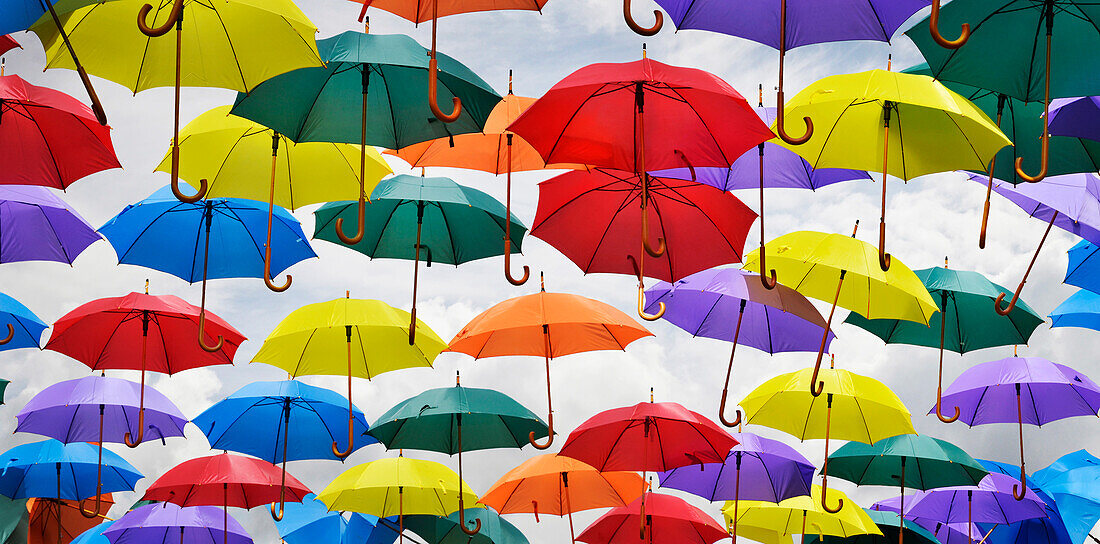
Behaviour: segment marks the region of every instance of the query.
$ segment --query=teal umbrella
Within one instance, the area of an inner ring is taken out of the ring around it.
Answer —
[[[958,412],[951,418],[945,417],[941,410],[943,353],[945,349],[962,354],[983,348],[1026,343],[1035,328],[1045,320],[1021,300],[1018,305],[1022,312],[1001,316],[989,306],[1005,289],[976,272],[949,269],[945,268],[936,267],[914,271],[942,310],[932,315],[927,326],[913,322],[888,319],[869,320],[854,312],[850,313],[845,322],[867,330],[889,343],[936,347],[940,348],[936,412],[941,421],[949,424],[959,417]]]
[[[267,80],[248,93],[239,93],[231,112],[266,126],[296,142],[330,142],[380,146],[396,149],[420,142],[466,133],[481,132],[490,113],[501,98],[490,86],[463,64],[442,53],[438,54],[438,86],[440,98],[461,99],[461,113],[453,123],[438,122],[430,107],[428,97],[429,60],[428,51],[408,35],[374,35],[348,31],[317,42],[318,52],[325,66],[295,70]],[[347,244],[358,243],[362,237],[365,194],[362,183],[358,211],[359,228],[354,236],[344,235],[341,219],[336,226],[336,235]],[[365,170],[365,150],[360,159],[360,170]]]
[[[4,395],[6,388],[10,383],[10,381],[5,379],[0,379],[0,405],[4,405]]]
[[[508,396],[494,390],[461,387],[457,379],[454,387],[428,390],[397,404],[380,417],[368,433],[390,449],[412,449],[441,452],[450,455],[458,454],[458,476],[461,483],[462,469],[462,452],[498,448],[521,448],[532,440],[548,436],[549,428],[538,416]],[[470,536],[477,535],[482,525],[481,518],[473,518],[474,528],[468,528],[463,507],[463,499],[460,493],[457,519],[460,531]]]
[[[362,208],[364,235],[357,243],[349,244],[339,236],[340,219],[352,220],[357,210],[355,202],[336,202],[325,204],[315,212],[316,223],[314,238],[345,245],[370,257],[414,260],[412,305],[410,328],[410,346],[415,339],[416,299],[419,263],[423,254],[429,267],[433,262],[458,265],[470,261],[503,254],[500,242],[504,234],[506,221],[510,221],[511,248],[514,253],[520,253],[522,240],[527,228],[515,216],[507,213],[504,205],[484,192],[458,184],[446,177],[421,177],[401,174],[380,182],[372,193],[370,202]]]
[[[465,510],[464,516],[466,527],[481,525],[479,533],[472,537],[461,530],[460,512],[456,512],[447,517],[420,515],[405,516],[404,520],[405,528],[420,536],[428,544],[529,544],[529,542],[519,529],[499,516],[497,512],[489,508],[471,508]]]
[[[850,537],[822,536],[815,534],[803,535],[803,544],[810,544],[820,542],[824,544],[893,544],[894,534],[898,534],[897,541],[901,541],[904,535],[908,535],[911,541],[920,544],[941,544],[934,534],[914,522],[902,519],[897,513],[893,512],[863,509],[880,529],[882,535],[867,534],[855,535]],[[903,530],[898,529],[903,526]]]

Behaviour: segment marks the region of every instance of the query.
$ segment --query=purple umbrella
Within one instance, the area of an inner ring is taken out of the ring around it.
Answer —
[[[996,311],[1001,315],[1008,315],[1014,308],[1029,274],[1052,227],[1057,226],[1066,231],[1079,236],[1095,244],[1100,244],[1100,176],[1094,173],[1082,173],[1048,177],[1040,182],[1015,185],[999,180],[993,180],[993,190],[1010,200],[1033,217],[1047,221],[1048,225],[1031,261],[1007,308],[1003,309],[999,306],[1005,295],[999,296],[994,303]],[[970,180],[986,184],[985,175],[967,173]]]
[[[797,291],[782,285],[772,291],[761,284],[755,275],[735,268],[714,268],[693,274],[674,283],[659,282],[645,292],[646,311],[654,312],[661,303],[665,305],[664,319],[694,335],[732,342],[731,353],[719,410],[719,418],[727,427],[737,427],[741,421],[740,409],[732,422],[723,417],[735,351],[738,344],[749,346],[770,353],[797,351],[816,352],[821,346],[817,339],[825,332],[827,324],[813,304]],[[826,348],[835,336],[830,331],[826,339]]]
[[[103,442],[124,443],[126,434],[137,435],[140,384],[126,380],[101,376],[92,376],[53,384],[35,395],[16,416],[18,422],[15,431],[37,434],[56,439],[66,444],[76,442],[97,442],[99,451],[99,468],[97,472],[96,507],[88,512],[81,504],[81,514],[90,518],[98,515],[102,490],[102,470]],[[145,419],[148,429],[159,434],[163,442],[164,437],[184,436],[184,430],[187,420],[169,399],[151,387],[145,387]]]
[[[252,544],[253,540],[237,520],[229,516],[224,509],[214,506],[199,506],[181,507],[171,503],[152,503],[133,509],[114,522],[103,533],[112,544],[221,544],[225,542],[232,544]]]
[[[1100,141],[1100,96],[1088,96],[1086,97],[1056,99],[1051,102],[1048,120],[1048,128],[1052,136],[1067,136]]]
[[[46,188],[40,186],[0,185],[0,263],[28,261],[53,261],[71,264],[82,251],[101,237],[76,211]]]
[[[751,433],[732,433],[733,437],[739,442],[729,453],[724,463],[709,463],[678,468],[659,473],[660,486],[684,491],[712,501],[734,500],[734,511],[731,535],[735,544],[737,537],[737,506],[739,500],[756,500],[777,503],[792,497],[810,495],[813,475],[816,469],[807,459],[791,447],[779,441],[765,438]]]
[[[980,530],[976,524],[963,522],[955,523],[945,523],[926,518],[907,518],[907,521],[912,521],[934,534],[941,544],[972,544],[975,537],[979,537],[981,543],[994,529],[992,528],[983,536]],[[870,510],[885,511],[898,513],[900,509],[901,496],[885,499],[871,505]]]
[[[1033,491],[1025,487],[1025,495],[1020,499],[1014,499],[1016,481],[1012,477],[997,473],[990,473],[976,486],[945,487],[919,493],[906,510],[907,517],[918,518],[944,523],[982,523],[1009,524],[1028,519],[1046,517],[1045,504]]]
[[[1012,357],[976,365],[967,370],[949,385],[942,399],[943,404],[954,403],[961,411],[961,420],[971,426],[992,423],[1006,423],[1017,422],[1019,426],[1021,465],[1020,486],[1013,485],[1013,492],[1017,500],[1024,500],[1019,488],[1026,489],[1026,476],[1024,465],[1023,424],[1041,425],[1064,418],[1085,415],[1095,416],[1100,410],[1100,386],[1070,367],[1054,363],[1042,358]]]

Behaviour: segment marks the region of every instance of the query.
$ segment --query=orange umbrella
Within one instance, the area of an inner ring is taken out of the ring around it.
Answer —
[[[396,150],[389,150],[384,153],[399,157],[414,167],[451,167],[477,170],[499,175],[503,173],[507,174],[506,207],[510,217],[511,185],[511,173],[547,169],[587,169],[586,165],[566,164],[548,165],[537,151],[521,138],[506,130],[536,99],[513,95],[510,71],[508,93],[494,108],[488,117],[482,132],[462,134],[418,143]],[[509,282],[517,286],[526,283],[530,274],[529,267],[523,266],[523,276],[517,280],[510,274],[510,223],[506,223],[504,241],[504,273]]]
[[[534,432],[529,437],[531,444],[539,449],[546,449],[552,444],[554,436],[550,383],[550,359],[580,352],[607,350],[624,350],[626,345],[638,339],[652,334],[627,314],[603,302],[576,295],[561,293],[546,293],[544,283],[539,293],[508,299],[490,308],[474,318],[451,340],[445,351],[466,353],[476,359],[500,356],[541,356],[545,358],[548,400],[548,417],[549,435],[546,444],[535,443]]]
[[[579,460],[554,454],[544,454],[530,459],[508,472],[481,497],[480,503],[493,508],[500,514],[523,513],[534,513],[537,522],[539,513],[569,517],[571,539],[574,535],[572,513],[590,509],[620,507],[629,504],[642,495],[646,487],[644,480],[636,473],[623,471],[599,472],[593,467]]]
[[[29,524],[27,544],[66,544],[85,531],[103,522],[107,513],[114,503],[110,493],[102,495],[95,504],[99,505],[95,515],[90,518],[82,516],[78,501],[61,500],[46,498],[33,498],[26,501],[29,514]]]

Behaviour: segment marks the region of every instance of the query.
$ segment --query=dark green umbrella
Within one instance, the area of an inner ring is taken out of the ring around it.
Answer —
[[[4,395],[6,388],[10,383],[10,381],[5,379],[0,379],[0,405],[4,404]]]
[[[340,237],[339,220],[354,218],[357,210],[356,202],[336,202],[325,204],[315,212],[316,221],[314,238],[345,245],[370,257],[414,260],[413,288],[409,345],[415,340],[416,302],[419,263],[423,249],[429,268],[433,262],[457,265],[466,262],[503,254],[500,242],[505,232],[506,217],[510,218],[511,251],[518,254],[527,228],[513,215],[508,214],[504,205],[484,192],[458,184],[449,178],[397,175],[380,182],[372,193],[369,203],[358,209],[362,219],[363,236],[357,243],[349,244]]]
[[[457,379],[454,387],[428,390],[397,404],[379,418],[368,433],[389,449],[413,449],[439,452],[458,456],[458,473],[460,483],[462,474],[462,452],[498,448],[521,448],[533,439],[549,436],[549,428],[538,416],[505,394],[493,390],[461,387]],[[474,528],[467,528],[462,495],[459,495],[458,528],[467,535],[477,535],[482,525],[481,518],[474,518]]]
[[[442,53],[438,54],[438,91],[441,98],[459,98],[462,104],[461,114],[453,123],[443,123],[436,119],[428,103],[429,59],[427,50],[408,35],[374,35],[348,31],[317,42],[320,58],[326,63],[324,67],[299,69],[264,81],[247,94],[239,94],[231,112],[266,126],[296,142],[329,142],[381,146],[394,149],[421,142],[466,133],[481,132],[490,113],[501,98],[489,85],[464,65]],[[355,236],[344,236],[341,220],[336,226],[336,233],[345,243],[352,244],[362,239],[365,192],[361,186],[358,214],[359,226]],[[360,160],[360,170],[365,169],[365,151]]]
[[[858,442],[849,442],[830,455],[827,461],[830,468],[830,474],[860,485],[899,486],[901,490],[901,512],[904,512],[904,492],[906,488],[924,490],[952,486],[977,485],[989,472],[978,462],[960,448],[948,442],[930,437],[918,435],[901,435],[878,441],[871,445]],[[904,530],[898,533],[897,544],[903,544]],[[900,516],[892,525],[896,528],[901,520]]]
[[[456,512],[446,517],[423,515],[413,515],[404,517],[405,528],[417,534],[429,544],[529,544],[529,542],[519,529],[499,516],[495,511],[489,508],[472,508],[464,510],[465,525],[471,528],[480,524],[480,530],[476,536],[470,536],[461,530],[460,512]]]
[[[902,534],[910,536],[911,541],[914,537],[918,544],[941,544],[933,533],[913,522],[907,520],[903,521],[898,513],[863,509],[878,526],[883,535],[864,534],[847,537],[825,536],[821,538],[815,534],[803,535],[803,544],[811,544],[816,543],[820,540],[822,544],[892,544],[895,539],[894,535],[898,534],[897,540],[901,542]],[[903,531],[898,529],[903,526]]]
[[[1045,320],[1021,300],[1018,305],[1022,312],[1013,312],[1006,316],[1000,315],[989,306],[1006,289],[976,272],[949,269],[945,267],[936,267],[914,271],[943,312],[935,312],[930,318],[927,326],[913,322],[888,319],[869,320],[852,311],[844,322],[864,329],[878,336],[887,343],[904,344],[939,348],[939,374],[937,392],[936,415],[945,423],[954,422],[959,416],[958,409],[952,418],[945,417],[941,410],[943,353],[945,349],[962,354],[984,348],[1026,343],[1035,328]]]

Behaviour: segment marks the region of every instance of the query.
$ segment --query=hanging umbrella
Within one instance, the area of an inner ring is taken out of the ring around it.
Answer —
[[[1064,418],[1082,415],[1097,415],[1100,410],[1100,387],[1090,379],[1071,368],[1039,358],[1013,357],[975,365],[967,370],[948,386],[942,402],[960,407],[962,421],[970,426],[992,423],[1018,423],[1019,429],[1021,462],[1020,485],[1013,485],[1013,494],[1017,501],[1022,501],[1027,491],[1024,461],[1023,424],[1041,425]],[[1014,403],[1017,417],[1013,418],[1011,408]],[[1028,402],[1024,402],[1022,397],[1027,397]]]
[[[403,35],[372,35],[348,31],[317,43],[323,67],[296,70],[264,82],[251,92],[239,94],[231,112],[283,133],[295,142],[334,142],[360,145],[359,171],[361,181],[368,179],[366,168],[367,145],[376,145],[394,148],[451,135],[481,131],[490,110],[501,99],[484,81],[462,64],[443,54],[439,79],[443,80],[445,99],[449,96],[466,104],[465,114],[450,124],[438,123],[425,107],[426,95],[424,91],[429,69],[428,51],[411,38]],[[336,229],[337,237],[346,244],[357,244],[362,237],[365,200],[370,191],[361,183],[358,198],[358,231],[353,237],[344,234],[342,218]],[[360,122],[355,125],[345,112],[361,110]]]
[[[8,329],[5,337],[0,339],[0,351],[31,347],[39,347],[42,333],[48,326],[24,305],[15,299],[0,292],[0,323]]]
[[[102,238],[74,209],[47,189],[39,186],[24,186],[0,185],[0,259],[0,263],[27,261],[51,261],[72,264],[73,260],[89,246]],[[0,108],[8,103],[0,98]],[[25,156],[25,145],[21,151],[20,156]]]
[[[728,268],[701,271],[674,283],[660,282],[645,292],[646,312],[659,311],[658,303],[666,305],[663,318],[695,336],[702,336],[731,342],[731,353],[719,408],[719,420],[728,427],[737,427],[741,421],[741,411],[732,422],[725,418],[725,408],[734,357],[738,343],[770,353],[817,350],[816,336],[827,326],[817,309],[802,295],[793,289],[780,285],[777,291],[765,285],[758,285],[757,276],[740,270]],[[826,349],[835,336],[829,332],[826,338]],[[741,331],[746,315],[748,319],[743,336]]]
[[[773,240],[766,245],[764,252],[783,277],[786,284],[795,285],[798,292],[806,296],[830,302],[831,306],[818,350],[814,374],[809,385],[810,391],[817,397],[823,389],[816,377],[827,343],[833,315],[837,306],[848,309],[870,319],[899,319],[927,324],[938,308],[920,279],[903,263],[887,272],[875,268],[875,247],[856,239],[857,221],[851,237],[812,231],[800,231],[787,234]],[[746,257],[744,269],[753,269],[757,264],[762,252],[755,250]],[[843,281],[850,271],[853,276],[852,281]]]
[[[283,518],[275,522],[280,538],[288,544],[315,544],[319,542],[334,544],[391,544],[398,537],[391,521],[353,512],[347,519],[339,512],[330,512],[325,505],[310,492],[300,503],[291,502],[285,505],[285,512]]]
[[[1056,99],[1051,102],[1047,125],[1051,136],[1066,136],[1096,141],[1100,141],[1100,132],[1096,132],[1096,123],[1100,122],[1100,96],[1086,96],[1085,97],[1063,98]]]
[[[390,449],[411,449],[440,452],[450,455],[458,455],[458,481],[462,482],[462,452],[508,447],[521,448],[529,443],[529,437],[540,438],[549,435],[549,428],[535,414],[508,396],[495,390],[462,387],[456,376],[456,386],[448,388],[431,389],[400,402],[385,412],[375,423],[369,434]],[[462,532],[471,536],[478,534],[482,526],[482,519],[477,517],[471,529],[467,524],[463,497],[460,493],[457,523]],[[465,446],[463,442],[464,427],[466,435]]]
[[[520,530],[489,508],[468,508],[463,515],[461,510],[446,517],[415,515],[406,517],[405,524],[408,529],[422,538],[429,544],[528,544],[529,542]],[[467,531],[475,524],[481,532],[472,538]],[[465,524],[460,520],[465,520]]]
[[[786,111],[787,117],[811,116],[830,129],[791,149],[808,159],[814,168],[829,167],[878,170],[881,163],[882,181],[879,239],[879,265],[884,272],[891,266],[890,256],[885,250],[886,176],[891,175],[906,181],[923,175],[960,169],[984,170],[996,153],[1011,142],[985,113],[969,101],[928,76],[874,70],[866,72],[826,77],[805,88],[793,98]],[[892,116],[895,120],[893,131],[898,144],[889,146]]]
[[[597,300],[564,293],[546,293],[544,283],[539,293],[505,300],[482,312],[463,327],[448,344],[446,351],[466,353],[476,359],[503,356],[541,356],[545,360],[548,407],[548,439],[546,443],[536,443],[534,435],[529,435],[529,440],[538,450],[546,450],[554,440],[552,400],[550,385],[550,359],[575,353],[608,350],[625,350],[626,346],[636,340],[652,334],[628,315],[613,307]]]
[[[360,240],[348,246],[372,258],[413,259],[413,297],[411,313],[409,343],[415,342],[416,300],[419,265],[422,249],[426,254],[427,267],[434,262],[455,265],[500,254],[499,237],[507,231],[512,237],[518,253],[526,227],[491,196],[479,190],[460,185],[446,177],[420,177],[401,174],[381,181],[372,192],[369,206],[358,208],[361,228]],[[316,220],[314,237],[339,244],[346,243],[337,225],[344,219],[351,219],[357,208],[354,202],[332,202],[314,212]]]
[[[18,422],[15,431],[32,433],[56,439],[66,444],[77,442],[95,443],[101,460],[104,443],[125,443],[127,436],[139,435],[139,410],[146,410],[148,418],[143,421],[163,440],[168,437],[183,437],[187,420],[176,406],[165,396],[151,387],[144,388],[148,396],[148,406],[141,404],[143,397],[143,385],[126,380],[101,376],[92,376],[53,384],[32,397],[16,416]],[[102,460],[97,471],[96,507],[87,511],[80,505],[81,514],[93,519],[101,508],[99,502],[102,491]]]
[[[10,385],[10,380],[0,379],[0,405],[4,405],[4,401],[3,397],[5,392],[8,385]]]
[[[994,525],[989,536],[990,544],[1027,544],[1031,541],[1055,544],[1069,544],[1074,541],[1069,536],[1065,521],[1054,499],[1036,484],[1037,479],[1032,477],[1028,487],[1045,503],[1046,516],[1019,521],[1008,525]],[[1019,467],[1011,464],[980,460],[981,464],[990,471],[1014,477],[1019,471]],[[1072,524],[1083,523],[1088,525],[1083,529],[1086,535],[1095,523],[1100,513],[1093,513],[1090,521],[1087,519],[1071,520]]]
[[[206,196],[207,182],[197,178],[190,180],[200,190],[193,196],[184,195],[179,189],[180,161],[179,109],[182,86],[215,87],[247,92],[266,79],[295,69],[322,65],[314,39],[317,29],[291,0],[273,0],[260,3],[244,0],[207,4],[197,0],[174,0],[153,6],[142,0],[120,0],[92,3],[85,0],[63,1],[62,18],[55,26],[40,21],[30,29],[40,35],[46,51],[47,68],[74,68],[70,59],[59,52],[58,31],[63,28],[77,47],[90,52],[84,60],[92,73],[120,84],[136,93],[147,89],[175,85],[172,149],[164,170],[170,173],[172,191],[180,201],[193,202]],[[152,40],[167,33],[175,26],[174,46],[167,40]],[[183,16],[186,5],[193,7]],[[136,29],[133,23],[136,13],[138,21]]]
[[[336,443],[341,450],[345,449],[340,439],[345,424],[343,403],[346,399],[333,391],[292,380],[273,382],[254,382],[244,386],[198,415],[193,422],[206,436],[211,448],[247,454],[263,459],[273,464],[282,462],[281,473],[285,479],[287,461],[318,459],[342,460],[328,446],[330,441]],[[361,437],[366,435],[368,427],[362,412],[352,407],[354,433]],[[272,517],[278,522],[282,518],[285,507],[285,481],[277,509],[274,502],[271,506]],[[374,442],[369,439],[360,441],[350,451]]]
[[[146,371],[159,372],[171,375],[182,370],[221,364],[231,364],[237,348],[246,338],[219,317],[210,312],[206,333],[208,338],[218,336],[224,338],[222,348],[212,352],[202,349],[205,339],[198,344],[183,338],[194,339],[203,316],[199,309],[177,297],[171,295],[153,296],[146,294],[132,293],[124,296],[98,299],[77,307],[54,323],[52,334],[45,348],[65,354],[83,363],[93,370],[122,369],[142,371],[138,407],[138,423],[136,436],[126,433],[123,440],[128,447],[137,447],[144,439],[144,396]]]
[[[129,205],[99,229],[113,247],[120,263],[139,265],[171,274],[191,283],[202,281],[199,335],[200,346],[207,350],[218,350],[225,340],[220,336],[213,346],[207,346],[204,341],[206,288],[207,279],[247,277],[261,277],[263,273],[265,248],[260,238],[268,212],[254,200],[224,198],[199,200],[193,203],[177,201],[167,185],[136,204]],[[277,249],[271,262],[272,273],[276,275],[295,263],[316,256],[296,219],[282,207],[275,207],[271,243]]]
[[[1094,278],[1100,277],[1100,259],[1093,259],[1099,249],[1097,245],[1087,240],[1081,240],[1066,252],[1069,259],[1064,283],[1075,286],[1094,292],[1100,292],[1100,285]]]
[[[839,508],[834,512],[822,509],[825,491],[822,486],[813,485],[811,496],[799,496],[787,499],[779,503],[742,500],[737,505],[728,501],[722,510],[728,524],[733,522],[731,518],[736,506],[739,524],[748,529],[778,531],[782,534],[807,534],[807,530],[818,535],[828,535],[844,537],[859,535],[882,535],[881,531],[868,514],[853,501],[835,489],[833,493],[840,495]]]
[[[618,544],[640,542],[667,542],[671,541],[695,544],[711,544],[728,536],[722,526],[709,515],[679,498],[668,495],[655,493],[636,500],[628,505],[614,508],[602,516],[578,535],[577,540],[591,544]],[[628,528],[639,524],[644,528],[642,537]]]
[[[279,132],[231,114],[228,105],[206,111],[185,126],[179,146],[184,156],[178,168],[180,177],[193,185],[198,178],[204,180],[199,192],[209,198],[232,197],[268,202],[268,236],[265,246],[265,284],[274,291],[281,292],[290,287],[291,275],[282,287],[272,283],[271,224],[276,204],[292,210],[305,205],[355,197],[363,184],[372,190],[375,183],[391,171],[375,149],[345,144],[321,143],[295,144]],[[364,180],[352,165],[364,153],[369,159]],[[173,168],[171,152],[160,163],[158,170]]]
[[[796,372],[779,375],[765,382],[752,391],[740,403],[746,414],[746,424],[758,424],[786,432],[800,440],[825,438],[825,461],[822,468],[822,481],[820,497],[821,508],[830,513],[837,513],[845,506],[842,498],[836,508],[828,506],[826,501],[830,437],[873,444],[885,438],[905,434],[916,434],[908,411],[895,394],[883,384],[873,379],[843,370],[828,369],[820,371],[808,368]],[[825,406],[818,402],[819,397],[805,389],[805,381],[811,373],[821,378],[822,389],[827,391]],[[832,415],[835,410],[838,415],[834,426]]]
[[[1048,516],[1052,503],[1060,514],[1068,542],[1083,542],[1089,534],[1100,517],[1100,495],[1096,491],[1096,484],[1100,477],[1100,471],[1095,469],[1100,464],[1100,460],[1083,449],[1063,456],[1047,467],[1034,473],[1028,484],[1047,504]]]
[[[244,544],[252,544],[253,540],[237,520],[220,511],[215,507],[205,505],[181,507],[169,502],[150,504],[131,510],[110,525],[103,534],[111,544],[216,544],[221,543]]]
[[[9,33],[4,35],[0,36],[0,54],[6,53],[6,52],[16,48],[23,49],[22,45],[17,42]]]
[[[1076,292],[1057,306],[1050,314],[1051,322],[1051,328],[1060,327],[1077,327],[1100,330],[1100,295],[1088,290],[1083,289]]]
[[[913,502],[906,509],[906,516],[933,520],[943,523],[981,523],[1004,524],[1046,516],[1043,502],[1031,489],[1025,489],[1025,495],[1019,500],[1014,499],[1018,484],[1013,477],[994,472],[989,474],[976,486],[963,486],[939,488],[917,494]]]
[[[442,339],[422,322],[416,322],[422,332],[414,344],[409,344],[408,313],[376,300],[350,299],[350,291],[345,298],[304,306],[289,314],[268,336],[252,361],[276,366],[294,377],[305,375],[346,375],[348,382],[348,443],[343,450],[334,439],[331,446],[332,453],[342,460],[355,450],[355,409],[352,403],[352,376],[370,379],[381,373],[413,367],[431,367],[432,361],[446,346]],[[346,366],[340,362],[346,357]]]
[[[54,544],[59,542],[63,544],[74,542],[77,537],[91,528],[101,524],[114,502],[110,494],[97,497],[99,504],[96,511],[89,512],[83,509],[77,501],[58,500],[54,498],[32,498],[27,500],[27,544]]]
[[[914,522],[904,520],[896,513],[863,509],[866,513],[879,528],[881,535],[866,534],[847,537],[822,536],[813,534],[803,535],[802,544],[809,544],[819,542],[826,544],[888,544],[894,541],[903,541],[904,535],[908,535],[911,542],[915,541],[922,544],[942,544],[933,533]],[[898,538],[893,538],[896,533]]]
[[[1100,66],[1100,56],[1093,54],[1100,42],[1096,28],[1100,21],[1100,6],[1076,0],[1044,0],[1040,2],[1028,0],[962,0],[939,10],[939,0],[934,0],[932,16],[906,31],[930,66],[931,74],[938,79],[977,86],[1030,102],[1043,100],[1044,118],[1048,117],[1051,97],[1067,97],[1100,92],[1100,88],[1092,78],[1080,78],[1077,73],[1094,73]],[[1040,171],[1032,177],[1023,171],[1023,157],[1017,157],[1015,167],[1017,174],[1026,181],[1033,182],[1043,179],[1048,174],[1049,154],[1049,131],[1041,129]],[[948,42],[938,33],[940,23],[953,27],[964,25],[959,40]],[[1058,28],[1058,40],[1054,40],[1054,28]],[[967,42],[969,47],[961,48]]]
[[[887,343],[939,347],[939,376],[937,382],[937,402],[936,415],[942,422],[949,423],[960,417],[957,411],[952,417],[944,416],[941,408],[943,355],[944,348],[961,354],[974,350],[1005,345],[1026,344],[1036,327],[1045,321],[1025,303],[1021,302],[1022,311],[1003,316],[989,310],[989,302],[1005,291],[1003,287],[990,281],[978,272],[948,269],[945,257],[944,268],[936,267],[914,271],[942,311],[932,314],[927,325],[895,319],[867,319],[855,312],[849,314],[845,322],[871,332]]]

